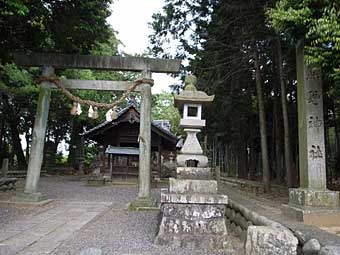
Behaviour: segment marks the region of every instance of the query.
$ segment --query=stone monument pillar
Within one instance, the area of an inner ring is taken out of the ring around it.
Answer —
[[[169,178],[169,189],[162,189],[161,196],[161,220],[158,233],[155,242],[156,244],[182,247],[208,249],[222,249],[226,247],[227,243],[227,232],[225,220],[225,206],[228,202],[227,196],[217,194],[217,181],[211,179],[211,169],[207,167],[208,159],[203,153],[202,149],[196,135],[205,125],[205,120],[201,120],[202,106],[208,105],[213,100],[214,96],[208,96],[204,92],[198,91],[194,85],[197,77],[191,76],[186,77],[186,85],[184,90],[179,95],[175,96],[175,106],[180,109],[183,109],[183,117],[180,123],[187,135],[185,142],[180,153],[177,157],[177,178]]]
[[[298,104],[299,142],[299,160],[300,182],[300,189],[289,189],[289,204],[287,208],[287,213],[292,216],[308,224],[319,225],[331,225],[336,223],[340,226],[339,196],[339,192],[328,190],[326,184],[326,157],[324,133],[323,99],[321,70],[309,66],[304,62],[303,44],[302,40],[297,47]]]

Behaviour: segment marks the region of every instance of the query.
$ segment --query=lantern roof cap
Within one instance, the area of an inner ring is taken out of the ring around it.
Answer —
[[[197,84],[197,77],[193,75],[188,75],[185,79],[185,86],[183,91],[179,94],[174,97],[175,102],[175,106],[178,108],[182,108],[185,102],[186,103],[190,103],[208,105],[214,100],[214,95],[210,96],[208,95],[203,91],[198,91],[195,85]]]

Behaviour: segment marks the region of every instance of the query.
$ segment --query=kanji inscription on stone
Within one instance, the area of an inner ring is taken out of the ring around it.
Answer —
[[[321,150],[319,145],[313,145],[312,144],[311,149],[309,152],[310,158],[314,160],[315,159],[323,158],[323,154],[322,150]]]
[[[311,116],[309,117],[308,126],[310,128],[320,128],[322,125],[322,120],[318,118],[320,117],[316,116]]]
[[[320,103],[321,95],[319,91],[317,90],[312,90],[308,91],[307,103],[308,102],[310,104],[318,105]]]

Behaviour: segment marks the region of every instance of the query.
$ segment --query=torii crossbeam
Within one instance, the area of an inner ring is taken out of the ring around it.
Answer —
[[[17,53],[13,55],[14,61],[18,66],[29,67],[42,67],[42,72],[43,76],[48,77],[54,74],[55,69],[63,69],[67,68],[78,69],[89,69],[113,71],[133,71],[142,73],[143,78],[151,78],[152,72],[161,73],[179,73],[181,61],[179,60],[146,58],[136,57],[102,56],[80,55],[50,54],[22,54]],[[43,200],[44,196],[38,192],[38,187],[43,156],[44,143],[50,102],[51,90],[56,86],[48,82],[42,82],[40,88],[39,97],[32,136],[32,143],[28,166],[26,184],[24,193],[19,194],[16,198],[17,200],[33,202]],[[140,136],[139,147],[140,151],[139,164],[139,189],[137,199],[131,203],[133,208],[144,207],[148,207],[153,205],[150,193],[151,157],[151,84],[145,83],[138,86],[136,90],[141,93],[140,130]],[[71,89],[110,90],[126,90],[132,83],[121,81],[105,81],[67,80],[62,81],[65,87]]]

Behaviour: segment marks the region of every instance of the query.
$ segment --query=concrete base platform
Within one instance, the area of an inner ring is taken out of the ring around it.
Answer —
[[[30,202],[20,201],[4,200],[0,200],[0,204],[11,204],[15,205],[32,206],[43,206],[50,203],[54,201],[54,199],[46,199],[41,201],[35,202]]]
[[[330,209],[310,207],[304,207],[293,205],[282,205],[282,213],[298,221],[304,222],[305,224],[317,226],[322,227],[329,227],[340,226],[340,209]]]
[[[154,199],[149,197],[143,198],[137,197],[135,200],[128,204],[128,210],[134,211],[149,210],[158,210],[157,204],[155,200]]]
[[[48,200],[46,196],[41,193],[38,192],[34,193],[29,193],[21,192],[23,193],[18,193],[14,196],[12,198],[12,202],[19,203],[39,203]]]
[[[325,190],[305,189],[300,188],[296,189],[289,189],[289,204],[305,207],[318,207],[334,209],[339,208],[339,201],[340,203],[339,196],[339,192],[337,191]]]

